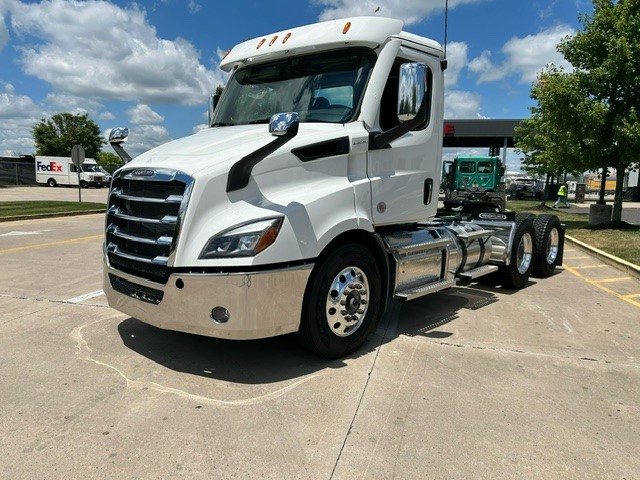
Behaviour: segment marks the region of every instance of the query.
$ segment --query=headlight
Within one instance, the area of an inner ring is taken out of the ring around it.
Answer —
[[[215,258],[242,257],[254,256],[273,244],[277,237],[283,222],[283,217],[266,219],[236,227],[220,233],[209,239],[202,251],[199,257],[200,259]]]

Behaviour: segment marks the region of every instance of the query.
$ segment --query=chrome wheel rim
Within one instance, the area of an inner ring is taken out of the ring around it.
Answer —
[[[533,256],[533,241],[532,237],[529,233],[525,233],[522,237],[518,245],[516,260],[517,267],[519,274],[525,274],[531,265]]]
[[[559,232],[557,228],[553,228],[550,232],[547,240],[546,249],[546,259],[548,264],[553,264],[556,260],[559,252],[560,238]]]
[[[369,284],[365,273],[357,267],[347,267],[335,276],[328,291],[325,310],[327,323],[331,331],[338,337],[347,337],[353,334],[362,324],[367,312],[369,300]]]

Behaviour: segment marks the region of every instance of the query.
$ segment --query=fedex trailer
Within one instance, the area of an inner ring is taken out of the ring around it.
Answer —
[[[35,163],[36,183],[53,187],[60,185],[67,186],[77,186],[79,181],[81,188],[86,188],[91,186],[102,187],[105,183],[105,175],[99,171],[96,161],[89,158],[81,165],[80,176],[76,167],[73,163],[70,157],[40,156],[36,156]]]

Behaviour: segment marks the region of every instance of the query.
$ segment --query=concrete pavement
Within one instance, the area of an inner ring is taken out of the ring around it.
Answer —
[[[424,479],[514,478],[559,479],[637,478],[640,467],[640,373],[638,329],[640,314],[640,283],[568,244],[561,272],[545,280],[534,279],[517,293],[486,285],[452,289],[409,303],[392,303],[379,328],[362,350],[343,360],[327,362],[308,355],[290,336],[258,341],[231,342],[160,330],[109,309],[101,292],[102,215],[0,223],[0,422],[1,478],[22,479],[165,479],[258,478],[297,479]]]

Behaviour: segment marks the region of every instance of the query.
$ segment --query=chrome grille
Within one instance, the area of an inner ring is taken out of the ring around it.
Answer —
[[[106,216],[106,249],[110,264],[114,268],[159,283],[166,283],[180,228],[181,218],[186,207],[194,179],[181,172],[171,170],[146,168],[117,171],[113,178]]]

